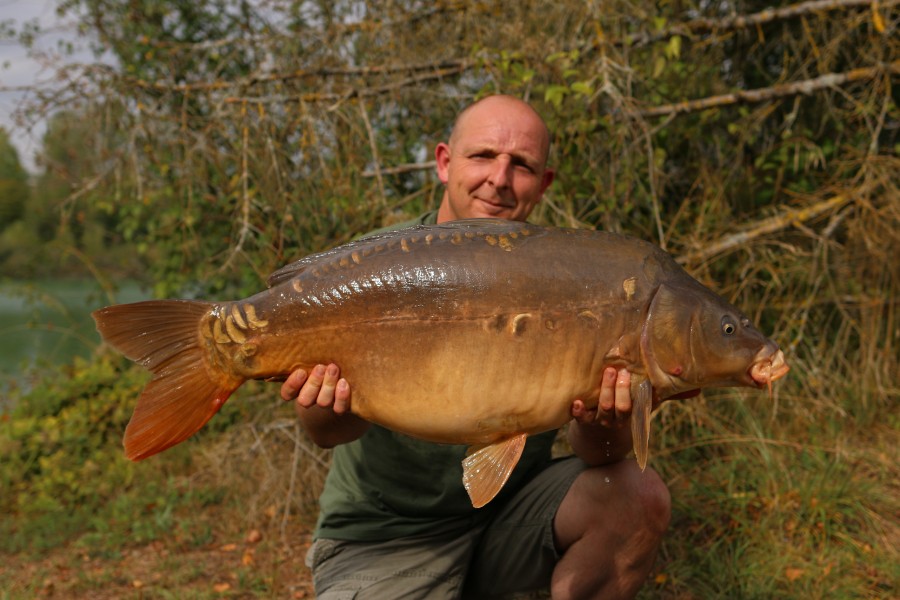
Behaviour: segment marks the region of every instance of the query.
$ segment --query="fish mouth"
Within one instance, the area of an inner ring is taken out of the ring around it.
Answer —
[[[765,348],[754,362],[749,370],[749,374],[754,383],[759,387],[770,385],[774,381],[786,375],[790,368],[785,361],[783,351],[778,348],[774,353]]]

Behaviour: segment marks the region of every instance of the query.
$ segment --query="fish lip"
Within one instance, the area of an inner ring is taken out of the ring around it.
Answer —
[[[767,346],[761,350],[757,355],[750,367],[748,374],[754,385],[761,388],[786,375],[790,368],[785,361],[783,351],[777,347],[773,350]]]

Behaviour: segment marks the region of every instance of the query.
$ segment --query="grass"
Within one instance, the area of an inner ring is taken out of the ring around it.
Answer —
[[[796,399],[785,410],[785,419],[768,417],[764,399],[722,397],[668,408],[662,418],[661,448],[654,463],[669,483],[673,498],[673,519],[653,580],[641,597],[653,598],[893,598],[900,590],[900,547],[898,473],[894,458],[898,440],[896,423],[861,425],[849,419],[827,418],[810,423],[792,416],[810,412],[809,402]],[[693,438],[675,435],[674,431],[690,426]]]

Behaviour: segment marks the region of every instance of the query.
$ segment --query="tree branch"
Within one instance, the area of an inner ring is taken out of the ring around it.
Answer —
[[[789,209],[778,215],[761,220],[751,227],[743,231],[727,235],[704,247],[679,256],[675,259],[681,264],[693,263],[707,259],[762,236],[811,219],[829,211],[836,210],[851,200],[845,195],[839,195],[832,198],[798,209]]]
[[[700,18],[673,25],[656,32],[643,32],[635,33],[613,41],[613,45],[622,46],[637,46],[649,44],[676,36],[689,37],[696,34],[749,28],[777,21],[800,17],[814,13],[823,13],[829,11],[872,6],[874,0],[811,0],[776,9],[771,8],[748,15],[737,15],[718,19]],[[879,5],[889,7],[897,4],[900,0],[882,0]]]
[[[381,170],[370,170],[362,172],[362,177],[367,178],[375,177],[379,175],[393,175],[411,172],[434,169],[436,166],[436,161],[432,160],[421,163],[410,163],[402,164],[394,167],[379,169]]]
[[[288,72],[276,73],[254,74],[237,81],[207,81],[178,84],[158,81],[154,82],[133,78],[124,78],[126,82],[140,88],[161,92],[174,92],[183,93],[199,91],[212,91],[238,87],[248,87],[260,84],[277,82],[281,83],[293,80],[314,77],[322,78],[329,77],[354,77],[378,75],[389,75],[401,73],[413,73],[441,71],[461,72],[471,66],[472,60],[465,58],[460,58],[421,63],[336,68],[332,67],[324,67],[313,69],[300,69]]]
[[[883,72],[900,73],[900,60],[873,67],[858,68],[845,73],[829,73],[815,78],[760,89],[739,91],[727,94],[654,107],[640,111],[642,117],[653,117],[692,112],[741,103],[756,103],[801,94],[809,94],[824,89],[873,78]]]
[[[435,71],[391,82],[383,85],[363,88],[349,88],[345,91],[340,93],[311,93],[296,95],[286,95],[251,97],[241,97],[229,96],[224,99],[224,103],[239,103],[243,102],[258,103],[264,103],[305,102],[309,103],[324,102],[340,102],[355,98],[364,98],[384,94],[401,88],[414,86],[420,83],[460,74],[469,68],[471,61],[461,60],[458,66],[443,69],[439,68]]]

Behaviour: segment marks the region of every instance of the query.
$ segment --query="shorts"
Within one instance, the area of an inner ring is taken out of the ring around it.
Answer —
[[[416,599],[548,598],[550,579],[560,556],[554,544],[553,521],[561,502],[578,475],[588,467],[579,459],[568,457],[554,461],[507,501],[490,521],[465,532],[410,537],[378,542],[357,542],[318,538],[309,551],[305,562],[312,570],[317,597],[321,600],[369,599],[373,600]]]

